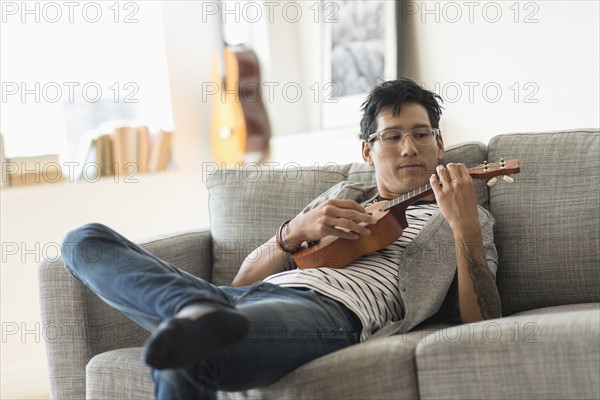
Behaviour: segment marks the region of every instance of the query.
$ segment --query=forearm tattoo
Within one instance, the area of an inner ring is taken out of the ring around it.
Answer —
[[[467,254],[468,270],[473,283],[478,305],[484,318],[485,319],[501,317],[501,304],[497,288],[490,270],[485,259],[478,255],[475,250],[476,246],[466,246],[468,249]]]

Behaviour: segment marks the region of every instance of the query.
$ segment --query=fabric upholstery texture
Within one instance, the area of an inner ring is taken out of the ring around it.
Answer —
[[[599,348],[600,326],[600,303],[590,303],[552,307],[516,314],[509,317],[456,326],[436,332],[417,346],[417,373],[421,399],[544,399],[597,399],[600,392],[600,353]]]
[[[90,360],[86,368],[86,399],[116,399],[125,398],[122,394],[127,393],[126,398],[130,400],[145,400],[154,398],[154,386],[151,375],[151,369],[141,361],[141,347],[134,347],[104,352],[97,355]]]
[[[542,134],[518,134],[497,136],[489,142],[489,157],[496,162],[500,157],[520,159],[521,173],[515,176],[515,184],[510,185],[500,182],[490,190],[491,211],[497,221],[495,236],[501,267],[498,272],[497,282],[501,297],[504,315],[530,309],[562,304],[600,302],[600,189],[600,134],[596,129]]]

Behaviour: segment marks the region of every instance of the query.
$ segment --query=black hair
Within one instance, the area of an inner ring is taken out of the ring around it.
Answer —
[[[444,100],[437,94],[421,87],[415,81],[405,78],[401,79],[383,82],[373,88],[362,105],[362,109],[363,115],[360,123],[361,133],[361,138],[366,141],[368,136],[377,130],[376,123],[377,116],[382,109],[390,107],[394,116],[399,115],[402,103],[418,103],[426,108],[432,128],[439,128],[439,122],[442,111],[442,106],[438,104]]]

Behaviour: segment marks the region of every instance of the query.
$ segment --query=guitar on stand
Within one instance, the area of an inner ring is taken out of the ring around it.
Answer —
[[[218,85],[218,91],[213,95],[213,107],[211,121],[211,144],[214,157],[219,164],[228,167],[240,166],[250,162],[260,163],[268,157],[271,129],[267,113],[262,101],[262,92],[260,84],[260,72],[258,59],[255,53],[243,45],[230,46],[225,43],[221,7],[219,7],[220,41],[221,45],[220,54],[214,58],[212,72],[213,81]]]

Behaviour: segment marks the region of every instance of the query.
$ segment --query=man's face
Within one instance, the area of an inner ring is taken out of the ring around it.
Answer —
[[[404,140],[393,147],[383,147],[378,138],[369,144],[363,142],[363,158],[369,165],[373,165],[375,169],[378,189],[381,196],[388,198],[395,198],[427,183],[431,174],[435,173],[435,167],[444,154],[442,137],[438,135],[437,140],[428,145],[417,145],[408,135]],[[377,131],[392,128],[396,128],[407,131],[417,127],[431,127],[429,117],[425,107],[417,103],[402,104],[399,115],[393,117],[391,108],[383,108],[377,116]],[[427,197],[432,198],[433,195]]]

